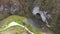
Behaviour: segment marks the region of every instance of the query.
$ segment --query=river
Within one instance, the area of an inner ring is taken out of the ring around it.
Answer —
[[[49,30],[43,23],[44,27],[41,26],[42,22],[38,21],[36,18],[32,17],[29,19],[28,20],[28,25],[29,23],[32,27],[37,29],[44,33],[49,34],[55,34],[50,30]],[[46,28],[46,29],[45,30],[45,28]]]

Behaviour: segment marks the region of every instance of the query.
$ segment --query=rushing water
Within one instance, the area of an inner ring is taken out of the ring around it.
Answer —
[[[32,13],[36,16],[37,13],[39,13],[42,19],[41,20],[46,23],[47,26],[50,27],[51,27],[48,23],[47,19],[51,18],[51,15],[50,14],[46,14],[49,12],[39,10],[39,7],[37,6],[33,8],[33,12]]]
[[[37,29],[41,31],[42,32],[46,33],[47,34],[54,34],[54,32],[53,32],[49,29],[47,27],[43,27],[41,26],[41,22],[37,20],[36,19],[31,17],[30,19],[26,19],[29,21],[27,23],[31,25],[32,27]],[[45,26],[44,23],[43,25]],[[44,29],[43,30],[43,28],[44,28]]]

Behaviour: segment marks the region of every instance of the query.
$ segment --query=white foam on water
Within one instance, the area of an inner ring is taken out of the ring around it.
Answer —
[[[43,22],[46,22],[46,24],[49,28],[50,26],[49,24],[48,26],[47,17],[48,19],[51,18],[51,15],[47,14],[48,13],[44,11],[40,11],[38,6],[37,6],[33,8],[33,12],[32,12],[35,16],[38,12],[40,14]]]

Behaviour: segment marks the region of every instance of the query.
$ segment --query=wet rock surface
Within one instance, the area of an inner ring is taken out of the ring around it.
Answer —
[[[59,27],[60,23],[60,15],[59,17],[60,13],[60,2],[59,4],[60,0],[0,0],[0,21],[6,18],[11,15],[18,15],[28,17],[32,16],[30,17],[33,17],[34,15],[32,13],[33,7],[37,5],[39,6],[41,11],[48,11],[48,13],[52,15],[52,20],[48,20],[50,25],[54,27],[49,28],[57,34],[59,34],[60,32],[60,28],[59,30],[60,26]],[[41,21],[39,19],[40,17],[34,16],[38,19],[38,21]],[[39,23],[40,23],[41,22],[39,22]],[[38,23],[37,22],[37,24],[38,24]]]

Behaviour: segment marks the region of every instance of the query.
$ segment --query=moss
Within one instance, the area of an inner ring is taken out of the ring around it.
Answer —
[[[3,30],[10,22],[14,21],[22,25],[24,25],[22,23],[27,21],[25,17],[15,16],[17,15],[13,15],[9,17],[5,19],[4,19],[2,23],[4,22],[2,29],[1,27],[0,29]],[[16,32],[14,33],[18,34],[25,33],[20,31],[22,30],[23,32],[24,28],[17,26],[13,26],[3,31],[2,30],[3,34],[6,30],[6,34],[7,32],[8,31],[15,29],[14,30],[16,29]],[[26,27],[32,32],[35,34],[40,34],[42,33],[38,30],[34,28],[33,28],[28,24],[29,25],[26,24],[25,28]]]

